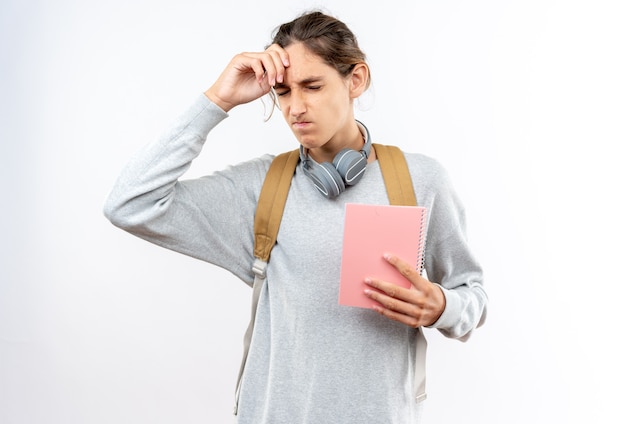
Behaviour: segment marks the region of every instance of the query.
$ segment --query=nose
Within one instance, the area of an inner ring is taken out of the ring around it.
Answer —
[[[290,94],[290,114],[293,116],[299,116],[306,112],[306,106],[305,99],[303,93],[299,90],[292,90]]]

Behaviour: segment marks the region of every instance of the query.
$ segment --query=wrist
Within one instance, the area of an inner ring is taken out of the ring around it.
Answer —
[[[219,97],[214,91],[212,88],[210,88],[204,92],[204,95],[213,103],[220,108],[225,112],[227,113],[235,106],[227,102],[226,102]]]

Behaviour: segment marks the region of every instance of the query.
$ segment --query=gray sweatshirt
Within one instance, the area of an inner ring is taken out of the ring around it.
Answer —
[[[424,340],[419,331],[388,319],[371,310],[338,305],[338,284],[341,262],[344,209],[346,203],[389,204],[378,162],[369,164],[360,182],[332,200],[323,198],[299,166],[294,174],[278,236],[267,271],[267,279],[260,296],[253,336],[240,391],[238,420],[240,424],[417,423],[420,408],[415,396],[414,373],[423,359],[415,347]],[[140,151],[123,170],[105,203],[104,213],[113,224],[137,236],[164,247],[222,267],[250,286],[253,282],[253,219],[261,186],[273,156],[267,155],[238,164],[198,179],[182,180],[182,176],[200,152],[210,131],[228,115],[202,95],[163,136]],[[446,309],[432,327],[448,337],[465,341],[485,317],[487,300],[483,285],[481,268],[471,252],[466,239],[463,208],[443,168],[435,160],[419,154],[405,154],[413,180],[418,204],[428,209],[425,271],[429,280],[440,284],[446,297]]]

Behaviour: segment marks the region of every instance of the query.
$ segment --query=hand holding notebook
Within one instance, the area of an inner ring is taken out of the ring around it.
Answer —
[[[341,305],[371,308],[373,301],[364,295],[364,290],[369,287],[363,282],[366,277],[380,278],[407,288],[412,284],[382,257],[384,253],[391,252],[407,261],[414,261],[417,270],[421,273],[423,265],[426,230],[426,211],[425,207],[409,206],[369,205],[351,203],[346,205],[339,299]]]

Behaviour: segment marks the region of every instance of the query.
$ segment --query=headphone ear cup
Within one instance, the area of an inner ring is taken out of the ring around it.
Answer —
[[[333,160],[333,165],[341,177],[345,184],[351,186],[356,184],[360,180],[363,175],[367,165],[367,158],[362,152],[347,148],[340,151]]]
[[[308,174],[317,189],[327,198],[333,198],[337,196],[345,190],[345,185],[341,176],[333,166],[333,165],[327,162],[317,164],[315,162],[312,167],[308,168]]]

